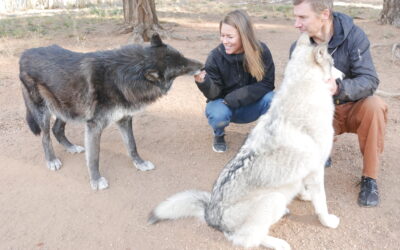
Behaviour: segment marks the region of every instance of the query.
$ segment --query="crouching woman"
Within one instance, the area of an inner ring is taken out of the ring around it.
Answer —
[[[227,14],[220,23],[220,38],[221,44],[211,51],[207,59],[204,70],[199,74],[195,76],[195,82],[207,99],[206,109],[205,113],[209,123],[212,128],[214,133],[213,150],[216,152],[226,152],[227,146],[224,137],[225,133],[224,130],[231,122],[238,123],[247,123],[255,121],[268,110],[274,93],[275,66],[270,51],[266,45],[256,39],[254,32],[253,25],[247,13],[241,10],[236,10]]]

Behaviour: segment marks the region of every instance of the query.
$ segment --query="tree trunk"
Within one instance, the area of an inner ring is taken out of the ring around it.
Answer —
[[[393,25],[397,27],[400,27],[400,1],[398,0],[384,0],[383,3],[383,8],[380,14],[380,20],[382,24],[389,24]]]
[[[155,0],[123,0],[123,8],[124,16],[125,28],[121,33],[127,33],[132,31],[132,36],[130,39],[131,42],[140,43],[144,41],[149,41],[153,33],[158,32],[163,38],[167,35],[165,31],[159,24],[156,12],[155,4]]]

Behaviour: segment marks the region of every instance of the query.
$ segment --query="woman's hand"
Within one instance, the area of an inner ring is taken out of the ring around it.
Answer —
[[[194,75],[194,78],[197,83],[201,83],[204,82],[205,74],[206,76],[206,72],[207,71],[203,70],[198,74]]]

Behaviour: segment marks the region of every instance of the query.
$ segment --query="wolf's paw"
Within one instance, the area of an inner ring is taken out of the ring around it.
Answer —
[[[289,244],[284,240],[280,240],[279,243],[277,240],[276,244],[273,249],[278,250],[291,250],[291,248]]]
[[[55,171],[59,170],[60,169],[62,165],[61,161],[57,158],[54,159],[50,161],[47,161],[47,166],[50,170]]]
[[[297,198],[303,201],[311,201],[312,197],[311,199],[311,195],[309,191],[305,190],[304,190],[300,192],[297,197],[299,197]]]
[[[319,220],[321,223],[323,225],[330,228],[337,228],[340,222],[340,218],[335,215],[331,214],[325,214],[323,215],[319,215]]]
[[[72,145],[72,146],[67,148],[66,150],[70,153],[74,154],[77,153],[81,153],[85,151],[85,148],[81,146],[77,145]]]
[[[289,208],[286,208],[282,217],[286,217],[290,215],[290,211]]]
[[[266,247],[269,248],[271,248],[277,250],[291,250],[289,243],[282,239],[277,238],[269,236],[266,237],[266,238],[262,240],[261,244]]]
[[[148,161],[145,161],[143,162],[139,164],[140,163],[135,163],[136,168],[142,171],[148,171],[154,169],[155,167],[152,163]]]
[[[90,183],[93,190],[102,190],[108,188],[108,181],[103,177],[101,177],[97,180],[91,180]]]

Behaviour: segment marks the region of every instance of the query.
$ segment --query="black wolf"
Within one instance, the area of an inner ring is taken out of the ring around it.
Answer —
[[[116,122],[121,132],[123,140],[136,167],[143,171],[154,169],[152,162],[143,160],[138,154],[132,129],[132,115],[137,111],[156,100],[167,93],[176,77],[186,74],[193,74],[203,67],[200,62],[186,58],[174,48],[163,43],[159,36],[156,34],[152,36],[150,46],[130,45],[114,50],[89,53],[77,53],[62,48],[56,45],[26,50],[20,58],[20,77],[24,99],[26,106],[26,120],[33,133],[39,135],[42,131],[42,141],[48,168],[52,170],[58,170],[62,165],[59,159],[55,156],[50,137],[50,118],[53,114],[56,118],[52,130],[57,140],[70,152],[75,153],[84,151],[83,147],[72,144],[66,137],[64,131],[67,120],[86,122],[85,133],[86,160],[90,176],[90,182],[93,189],[103,189],[108,187],[107,180],[99,174],[99,164],[100,138],[103,129],[112,122]]]

